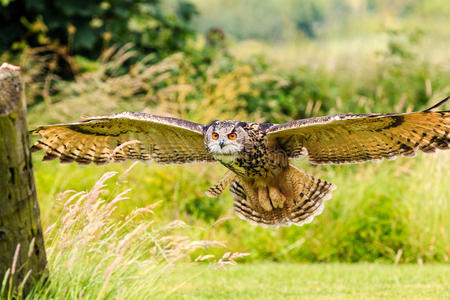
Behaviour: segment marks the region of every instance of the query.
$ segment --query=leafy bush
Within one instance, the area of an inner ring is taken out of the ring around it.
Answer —
[[[195,6],[183,0],[178,2],[178,7],[174,13],[164,10],[161,6],[159,0],[131,0],[55,1],[13,0],[0,9],[0,52],[6,51],[11,47],[15,49],[22,49],[27,45],[33,46],[58,45],[64,51],[72,55],[80,54],[94,59],[107,47],[114,43],[122,44],[132,42],[141,53],[157,53],[160,57],[176,51],[185,49],[187,39],[194,34],[189,25],[191,18],[197,13]]]
[[[51,121],[65,121],[79,111],[79,115],[97,111],[102,107],[104,113],[125,110],[142,110],[152,107],[178,115],[186,115],[202,106],[208,107],[197,121],[210,122],[213,114],[208,110],[213,107],[212,103],[219,104],[214,107],[215,115],[227,118],[249,115],[261,121],[278,122],[340,112],[348,112],[359,113],[416,110],[425,108],[433,94],[438,93],[445,95],[445,89],[450,83],[443,69],[418,58],[414,51],[418,44],[417,33],[407,34],[392,31],[387,49],[379,54],[372,73],[367,75],[364,82],[353,80],[351,69],[340,69],[339,77],[321,67],[311,67],[307,65],[290,68],[282,68],[275,66],[263,56],[255,56],[249,59],[238,59],[223,50],[215,48],[214,52],[209,52],[207,47],[193,53],[172,55],[155,64],[153,55],[144,56],[134,64],[130,63],[140,55],[130,45],[120,48],[113,47],[104,52],[97,62],[91,62],[94,66],[91,72],[87,72],[76,78],[75,82],[57,81],[52,85],[53,95],[46,92],[29,98],[29,103],[33,98],[42,97],[46,99],[37,109],[46,110],[52,103],[52,111],[46,116],[56,116]],[[25,69],[41,61],[40,57],[25,57]],[[175,103],[186,103],[178,106],[182,111],[173,110]],[[126,73],[122,72],[126,65],[134,66]],[[25,75],[25,80],[37,84],[38,80],[31,80]],[[107,105],[97,99],[109,99]],[[79,105],[81,100],[85,105]]]

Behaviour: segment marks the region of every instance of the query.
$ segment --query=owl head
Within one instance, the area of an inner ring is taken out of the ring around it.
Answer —
[[[248,135],[246,131],[243,126],[246,122],[232,121],[213,121],[208,127],[206,131],[204,139],[205,145],[207,149],[211,154],[219,156],[226,155],[235,155],[240,153],[244,150],[244,146],[247,139]]]

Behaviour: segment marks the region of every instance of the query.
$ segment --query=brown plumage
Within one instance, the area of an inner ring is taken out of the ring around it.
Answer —
[[[207,152],[203,144],[203,126],[195,123],[174,118],[156,116],[147,114],[131,112],[126,112],[107,116],[93,117],[87,120],[65,124],[58,125],[40,126],[31,132],[42,136],[32,147],[33,151],[45,149],[46,153],[43,160],[51,160],[59,157],[62,163],[75,161],[81,164],[88,164],[92,162],[99,165],[114,161],[122,161],[127,159],[142,160],[152,160],[162,164],[185,163],[196,161],[214,161],[213,157]]]
[[[207,191],[207,196],[218,197],[229,184],[234,201],[234,209],[240,217],[256,224],[272,226],[296,224],[301,225],[309,222],[322,211],[324,201],[331,196],[334,185],[300,171],[289,163],[289,159],[307,156],[311,163],[325,164],[357,163],[395,157],[399,155],[412,156],[419,150],[429,153],[439,149],[450,149],[450,111],[432,111],[448,101],[448,97],[426,111],[398,114],[341,114],[293,121],[283,124],[255,123],[236,121],[215,121],[207,126],[183,120],[140,113],[127,112],[107,116],[95,117],[83,121],[58,125],[40,126],[31,132],[42,136],[32,147],[33,151],[45,149],[44,161],[59,157],[62,163],[74,161],[83,164],[93,163],[100,164],[128,159],[153,160],[163,164],[218,161],[230,170],[219,182]]]

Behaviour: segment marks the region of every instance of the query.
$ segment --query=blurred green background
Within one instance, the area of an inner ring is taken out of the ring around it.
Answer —
[[[82,116],[100,115],[130,110],[178,117],[205,124],[215,119],[239,119],[252,121],[277,122],[335,113],[401,112],[425,109],[450,94],[450,7],[447,0],[350,0],[344,1],[282,0],[278,1],[198,0],[145,0],[65,1],[0,0],[0,60],[22,66],[30,128],[36,125],[77,120]],[[207,198],[203,192],[226,171],[221,165],[159,166],[153,163],[140,163],[131,170],[126,180],[109,183],[105,198],[109,202],[117,192],[130,188],[128,200],[120,202],[112,217],[119,223],[137,208],[162,200],[151,220],[162,223],[180,219],[188,225],[183,234],[196,239],[221,241],[234,251],[251,253],[244,260],[331,262],[448,262],[450,254],[450,190],[448,186],[450,152],[374,163],[339,166],[313,166],[302,160],[294,162],[314,175],[335,183],[338,187],[322,214],[305,226],[274,229],[255,227],[237,218],[232,211],[232,198],[227,192],[218,199]],[[38,152],[33,158],[43,225],[47,228],[59,219],[64,206],[56,195],[67,190],[89,190],[105,171],[123,172],[130,164],[112,164],[105,167],[39,162],[43,154]],[[221,256],[226,249],[213,249]]]

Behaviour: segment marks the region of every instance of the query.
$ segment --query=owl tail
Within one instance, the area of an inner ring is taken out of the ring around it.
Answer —
[[[275,185],[271,186],[257,186],[240,178],[232,182],[230,187],[230,191],[234,199],[234,209],[239,217],[252,223],[264,226],[277,227],[280,225],[287,226],[293,224],[300,226],[311,222],[315,216],[321,213],[323,209],[325,200],[331,198],[331,192],[336,188],[333,184],[302,172],[290,164],[287,169],[277,177]]]

